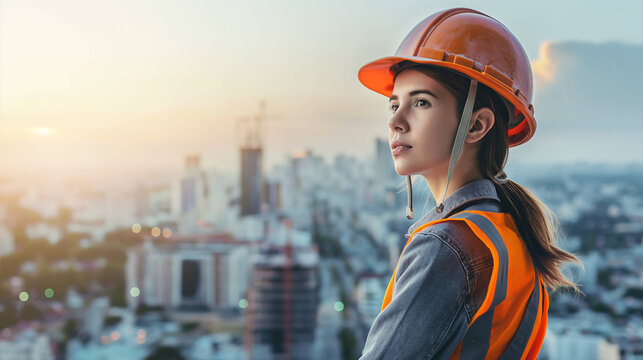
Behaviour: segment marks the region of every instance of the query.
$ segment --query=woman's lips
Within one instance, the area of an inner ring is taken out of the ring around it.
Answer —
[[[392,141],[391,145],[392,153],[393,156],[397,156],[405,153],[410,151],[413,148],[410,145],[400,140],[394,140],[396,141]]]
[[[405,153],[410,151],[413,148],[410,146],[398,145],[392,149],[392,154],[393,156],[397,156]]]

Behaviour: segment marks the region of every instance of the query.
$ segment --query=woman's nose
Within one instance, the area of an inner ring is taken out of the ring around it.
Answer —
[[[401,132],[403,133],[408,131],[409,129],[408,123],[404,117],[401,109],[398,109],[392,116],[389,121],[389,127],[391,131],[396,132]]]

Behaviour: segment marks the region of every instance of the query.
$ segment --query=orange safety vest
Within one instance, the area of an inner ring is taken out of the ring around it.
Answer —
[[[434,224],[449,221],[464,221],[490,251],[493,259],[493,268],[486,296],[482,304],[473,317],[463,338],[455,350],[450,359],[536,359],[542,345],[546,330],[548,305],[548,294],[513,220],[509,214],[470,210],[461,212],[447,218],[430,222],[415,229],[406,243],[405,247],[411,242],[415,234]],[[382,306],[383,311],[391,301],[395,279],[395,270],[386,290]]]

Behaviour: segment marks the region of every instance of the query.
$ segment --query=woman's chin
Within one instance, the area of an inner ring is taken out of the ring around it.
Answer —
[[[399,176],[405,176],[412,175],[414,172],[411,168],[402,166],[397,166],[396,165],[395,170]]]

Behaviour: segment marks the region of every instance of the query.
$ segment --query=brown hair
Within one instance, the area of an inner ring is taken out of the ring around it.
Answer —
[[[576,256],[557,247],[558,225],[556,217],[537,197],[524,187],[515,182],[507,179],[503,169],[508,155],[508,107],[499,95],[480,82],[477,92],[474,111],[484,107],[491,109],[495,116],[495,123],[482,140],[479,153],[480,170],[484,177],[493,181],[502,205],[503,211],[510,213],[533,260],[546,285],[553,290],[562,287],[569,287],[576,291],[580,292],[577,284],[561,272],[561,265],[565,262],[573,262],[583,266]],[[455,96],[457,105],[457,115],[462,113],[469,86],[469,79],[455,72],[435,67],[407,63],[397,68],[397,73],[410,67],[427,75],[439,82]]]

